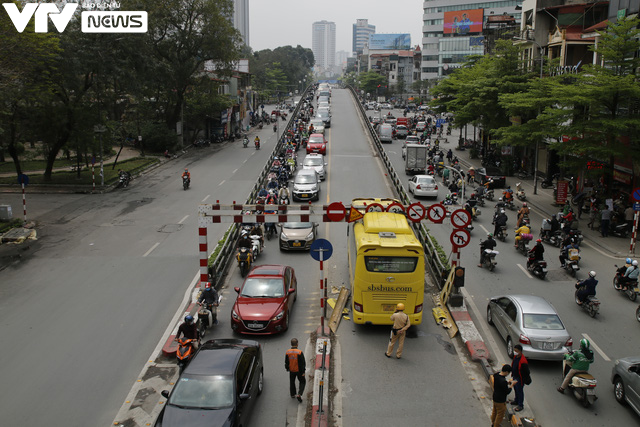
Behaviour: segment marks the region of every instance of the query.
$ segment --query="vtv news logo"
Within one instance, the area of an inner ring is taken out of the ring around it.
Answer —
[[[63,32],[72,18],[78,6],[78,3],[66,3],[61,12],[54,3],[26,3],[21,12],[15,3],[3,3],[3,6],[18,32],[23,32],[33,16],[35,15],[35,33],[48,33],[48,22],[49,18],[59,32]],[[85,33],[147,33],[147,11],[81,11],[81,30]]]

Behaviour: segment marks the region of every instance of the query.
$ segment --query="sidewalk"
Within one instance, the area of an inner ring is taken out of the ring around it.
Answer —
[[[554,205],[553,189],[542,189],[540,184],[542,180],[540,176],[538,179],[537,194],[533,194],[533,180],[521,180],[516,177],[511,177],[507,176],[506,183],[515,191],[516,183],[521,182],[526,194],[526,201],[530,207],[540,212],[545,216],[550,218],[552,214],[557,213],[563,209]],[[623,238],[611,236],[605,238],[601,237],[598,230],[591,230],[586,226],[589,220],[588,214],[584,213],[578,223],[585,240],[614,256],[622,259],[630,255],[629,253],[631,237]],[[458,141],[461,130],[453,129],[452,135],[439,137],[440,140],[444,138],[449,142],[440,145],[445,154],[450,147],[462,166],[468,168],[472,166],[476,169],[483,167],[480,158],[476,159],[470,159],[468,150],[463,151],[458,149]],[[539,234],[540,224],[532,224],[532,229],[535,235]],[[500,194],[500,190],[496,189],[496,201]],[[515,202],[517,206],[523,204],[518,199]]]

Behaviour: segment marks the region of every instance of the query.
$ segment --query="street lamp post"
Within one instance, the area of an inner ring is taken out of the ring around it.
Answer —
[[[537,175],[538,161],[539,141],[540,140],[536,139],[535,151],[534,168],[534,185],[533,194],[536,195],[537,193],[538,173]],[[522,38],[514,37],[514,40],[518,40],[531,42],[539,48],[540,52],[540,79],[544,78],[543,77],[543,62],[544,64],[543,57],[544,59],[543,51],[543,47],[534,40],[527,40]]]

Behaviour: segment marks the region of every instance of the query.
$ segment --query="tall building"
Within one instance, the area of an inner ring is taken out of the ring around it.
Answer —
[[[312,49],[315,59],[316,64],[315,69],[317,73],[323,73],[328,71],[332,71],[335,65],[336,53],[336,26],[334,22],[324,20],[312,23]]]
[[[355,55],[361,54],[364,47],[368,42],[370,35],[375,34],[375,26],[368,24],[368,19],[358,19],[354,25],[353,23],[353,35],[352,50]]]
[[[249,0],[234,0],[234,5],[233,24],[235,28],[239,31],[243,38],[244,44],[248,46],[250,42],[249,37]]]
[[[431,0],[423,2],[423,26],[421,80],[436,79],[445,76],[461,65],[467,56],[484,54],[484,41],[483,30],[489,17],[493,15],[506,15],[514,17],[519,24],[521,16],[520,12],[516,11],[516,7],[522,0],[507,0],[487,2],[486,0]]]

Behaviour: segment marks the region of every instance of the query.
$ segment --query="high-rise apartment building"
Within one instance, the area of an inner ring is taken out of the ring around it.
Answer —
[[[480,0],[428,0],[423,2],[423,27],[421,80],[434,79],[445,76],[463,63],[468,55],[484,55],[483,27],[489,16],[506,14],[512,16],[520,23],[521,13],[514,8],[523,1],[511,0],[492,1]]]
[[[234,5],[233,24],[235,28],[239,31],[243,38],[244,44],[248,46],[250,42],[249,37],[249,0],[234,0]]]
[[[364,47],[368,42],[370,35],[375,34],[375,26],[368,24],[368,19],[358,19],[354,25],[353,23],[353,35],[352,50],[354,55],[361,54]]]
[[[315,69],[317,73],[322,73],[333,70],[335,65],[336,51],[336,26],[334,22],[324,21],[313,22],[312,27],[312,49],[315,59]]]

